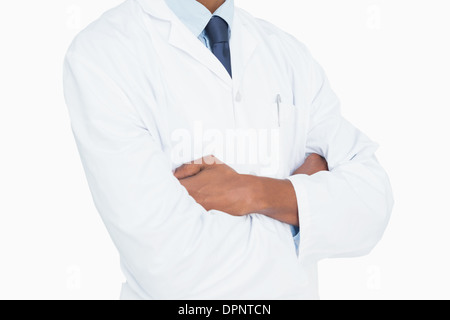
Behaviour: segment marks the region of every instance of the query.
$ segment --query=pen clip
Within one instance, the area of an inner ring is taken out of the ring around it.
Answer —
[[[281,102],[282,102],[281,96],[282,95],[278,94],[276,99],[277,105],[278,121],[278,127],[281,127],[280,112],[281,112],[280,107]]]

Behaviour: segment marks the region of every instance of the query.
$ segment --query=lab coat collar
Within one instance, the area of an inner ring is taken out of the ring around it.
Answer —
[[[257,39],[249,31],[240,17],[235,15],[233,26],[233,31],[231,35],[230,42],[232,60],[233,80],[230,76],[219,60],[215,57],[209,49],[204,46],[178,18],[168,6],[164,0],[137,0],[145,11],[152,16],[157,19],[170,22],[171,26],[168,38],[169,43],[188,54],[213,72],[230,87],[234,85],[237,86],[241,84],[245,69],[255,50],[258,44]]]
[[[165,2],[165,0],[136,0],[146,12],[155,17],[164,20],[171,21],[175,15],[170,9]]]
[[[200,36],[211,19],[213,15],[206,7],[196,0],[164,0],[169,7],[186,26],[190,29],[192,33],[198,37]],[[227,0],[214,12],[214,16],[218,16],[225,20],[230,28],[230,34],[233,25],[234,13],[234,0]]]

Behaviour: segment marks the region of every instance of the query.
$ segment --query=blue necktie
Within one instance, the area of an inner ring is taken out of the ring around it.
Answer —
[[[226,21],[221,18],[217,16],[213,16],[208,24],[205,29],[205,31],[210,43],[212,53],[214,54],[223,65],[232,78],[231,62],[231,58],[229,42],[229,27]]]

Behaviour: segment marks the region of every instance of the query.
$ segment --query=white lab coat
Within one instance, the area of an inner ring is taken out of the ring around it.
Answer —
[[[122,299],[317,299],[317,261],[324,258],[357,256],[368,253],[380,239],[387,224],[393,203],[388,178],[374,156],[377,146],[340,116],[338,99],[332,91],[322,70],[300,42],[268,23],[254,18],[240,9],[236,9],[231,41],[233,80],[214,56],[178,19],[168,8],[163,0],[128,0],[93,23],[75,39],[67,54],[64,78],[66,99],[76,140],[96,206],[120,254],[122,267],[127,280],[122,293]],[[319,153],[327,158],[330,170],[311,177],[302,175],[291,177],[298,199],[301,234],[300,248],[297,253],[288,225],[258,214],[238,218],[219,211],[206,212],[187,192],[174,177],[172,171],[180,164],[215,152],[219,158],[227,152],[207,139],[188,152],[174,158],[180,131],[194,134],[200,124],[203,130],[214,130],[218,135],[250,128],[275,130],[279,135],[280,147],[268,163],[242,161],[231,165],[236,171],[287,179],[303,162],[308,153]]]

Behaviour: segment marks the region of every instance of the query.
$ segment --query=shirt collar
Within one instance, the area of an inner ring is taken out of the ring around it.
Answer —
[[[165,0],[168,6],[175,14],[179,19],[196,37],[200,36],[211,19],[213,15],[221,17],[223,19],[227,22],[231,30],[233,24],[234,14],[234,0],[226,0],[223,5],[216,10],[214,14],[212,14],[209,10],[196,0]]]

